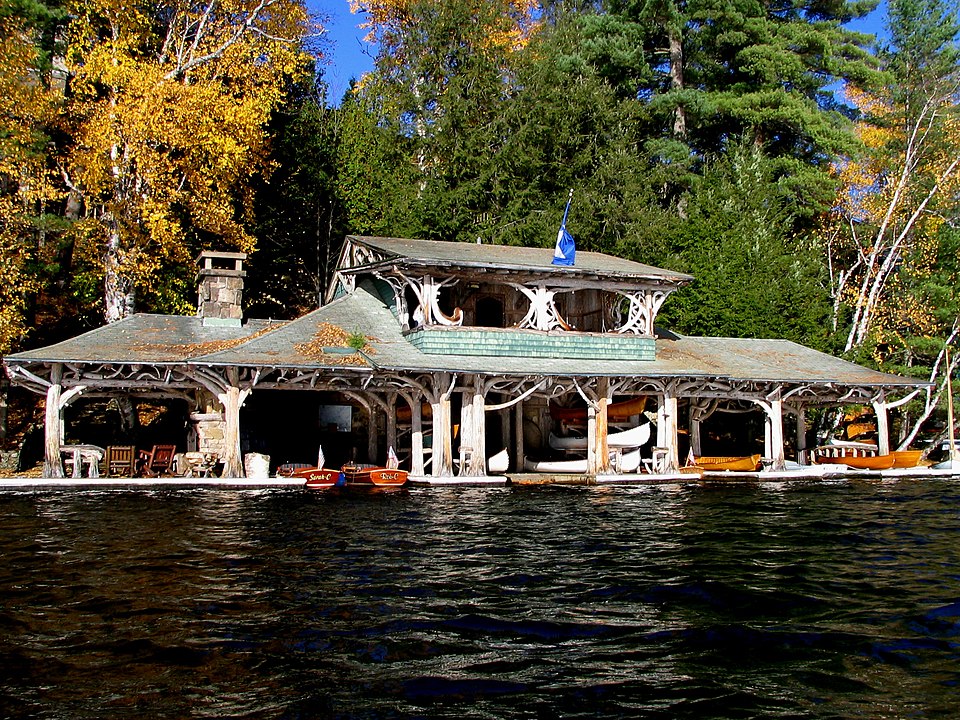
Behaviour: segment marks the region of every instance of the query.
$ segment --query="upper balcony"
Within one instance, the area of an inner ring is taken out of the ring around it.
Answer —
[[[541,358],[582,358],[629,357],[654,360],[654,324],[658,310],[670,292],[693,279],[689,276],[601,254],[579,252],[575,267],[552,266],[550,249],[378,238],[349,237],[345,246],[334,283],[339,291],[351,291],[357,278],[366,276],[381,282],[383,292],[411,343],[427,354],[508,355]]]

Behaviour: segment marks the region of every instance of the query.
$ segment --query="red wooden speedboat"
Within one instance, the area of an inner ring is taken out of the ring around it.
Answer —
[[[341,469],[347,486],[403,486],[407,481],[409,472],[402,470],[377,466],[355,465],[344,465]]]
[[[285,468],[282,467],[278,469],[278,476],[301,479],[305,480],[305,487],[312,489],[322,489],[332,487],[337,484],[340,474],[338,470],[313,467],[293,467]]]

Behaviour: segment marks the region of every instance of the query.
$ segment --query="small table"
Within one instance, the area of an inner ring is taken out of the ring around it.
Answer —
[[[183,477],[210,477],[219,460],[218,454],[210,452],[187,452],[182,455],[184,467],[177,466]]]
[[[105,455],[105,450],[99,446],[83,444],[61,446],[61,453],[65,459],[65,464],[72,464],[72,478],[79,479],[82,475],[82,465],[85,461],[88,466],[87,478],[99,478],[99,464]]]

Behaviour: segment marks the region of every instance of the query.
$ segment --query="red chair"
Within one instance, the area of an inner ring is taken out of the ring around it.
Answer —
[[[141,475],[149,477],[157,477],[165,475],[172,475],[172,468],[176,449],[176,445],[154,445],[150,451],[140,451],[138,466]]]

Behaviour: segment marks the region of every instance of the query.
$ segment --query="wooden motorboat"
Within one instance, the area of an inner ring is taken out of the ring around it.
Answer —
[[[549,473],[566,474],[587,474],[587,458],[571,460],[546,460],[538,461],[528,458],[524,458],[524,469],[530,472],[549,474]],[[641,462],[639,449],[621,455],[618,467],[613,468],[618,472],[627,474],[636,472]]]
[[[408,481],[408,471],[392,468],[386,468],[381,466],[361,465],[344,465],[340,471],[344,477],[344,485],[349,486],[402,486]]]
[[[895,458],[894,454],[878,455],[866,455],[839,454],[832,456],[820,456],[815,461],[820,464],[841,464],[854,469],[863,469],[878,470],[889,469],[894,466]]]
[[[305,487],[312,489],[320,489],[332,487],[336,485],[340,474],[338,470],[315,467],[294,465],[288,465],[279,467],[277,472],[278,476],[305,480]]]
[[[894,451],[891,453],[894,457],[893,468],[912,468],[918,466],[923,454],[923,450],[905,450],[903,451]]]
[[[324,489],[333,487],[337,485],[340,475],[339,471],[335,470],[315,468],[310,472],[305,473],[306,478],[305,487],[309,489]]]
[[[706,471],[756,471],[760,466],[760,461],[761,457],[758,453],[750,456],[703,456],[694,458],[694,465],[702,468]]]
[[[646,404],[646,396],[638,396],[622,402],[608,405],[607,410],[608,422],[623,422],[643,412]],[[563,407],[550,402],[550,413],[553,420],[568,422],[586,422],[587,416],[587,410],[586,406],[570,407]]]
[[[645,444],[650,440],[651,430],[649,422],[627,430],[609,434],[607,440],[608,448],[636,448]],[[551,432],[549,438],[549,445],[555,449],[570,450],[584,450],[587,446],[587,438],[583,436],[574,436],[560,437]]]

